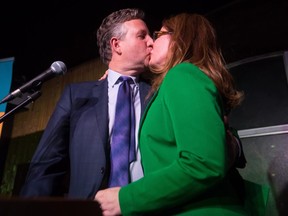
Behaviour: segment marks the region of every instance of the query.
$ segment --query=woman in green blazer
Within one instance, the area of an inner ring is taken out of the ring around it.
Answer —
[[[225,67],[224,61],[216,43],[216,33],[206,18],[200,15],[183,13],[163,21],[162,29],[154,33],[154,45],[149,64],[153,72],[157,75],[153,83],[152,89],[154,94],[141,121],[139,133],[139,143],[145,177],[122,188],[114,188],[101,191],[96,194],[96,199],[100,204],[104,215],[201,215],[205,216],[226,215],[247,215],[244,209],[242,178],[234,167],[229,167],[227,153],[224,117],[235,107],[240,104],[243,96],[234,86],[232,77]]]

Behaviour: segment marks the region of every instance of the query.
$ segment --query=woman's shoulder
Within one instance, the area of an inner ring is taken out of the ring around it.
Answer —
[[[171,71],[178,70],[200,70],[199,67],[192,63],[187,62],[183,62],[181,63],[180,63],[176,65],[172,68],[171,67]]]
[[[167,78],[170,79],[178,80],[178,79],[183,81],[181,82],[190,82],[194,80],[201,81],[210,82],[212,81],[199,67],[194,64],[186,62],[184,62],[178,64],[172,68],[170,70],[167,75]]]

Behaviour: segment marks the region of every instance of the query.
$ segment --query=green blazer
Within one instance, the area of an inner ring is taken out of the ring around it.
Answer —
[[[224,111],[220,94],[212,80],[197,67],[189,63],[181,63],[170,70],[165,77],[159,89],[155,94],[146,109],[141,121],[139,132],[139,144],[144,172],[143,178],[122,188],[119,193],[120,206],[123,215],[201,215],[205,216],[214,215],[245,215],[242,203],[237,192],[242,187],[241,178],[236,169],[228,171],[225,128],[223,120]]]

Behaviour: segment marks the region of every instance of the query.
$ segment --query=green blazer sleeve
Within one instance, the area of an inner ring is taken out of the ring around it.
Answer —
[[[132,215],[142,212],[146,212],[158,210],[172,209],[177,212],[188,212],[196,207],[201,199],[209,209],[207,203],[223,205],[228,200],[230,200],[229,187],[224,181],[227,170],[226,158],[225,135],[225,128],[223,120],[223,111],[221,98],[212,80],[197,67],[189,63],[181,63],[169,71],[163,81],[157,93],[152,99],[145,112],[141,122],[139,133],[139,143],[145,177],[127,186],[121,188],[119,195],[120,205],[123,215]],[[225,202],[220,198],[225,197]]]

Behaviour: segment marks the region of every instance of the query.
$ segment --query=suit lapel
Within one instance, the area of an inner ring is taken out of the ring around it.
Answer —
[[[97,130],[100,132],[98,133],[101,137],[101,139],[103,143],[107,143],[108,137],[108,82],[106,78],[105,80],[101,81],[100,80],[98,85],[94,87],[93,92],[93,94],[98,101],[97,102],[94,106],[95,113],[96,117],[96,121],[98,122],[97,126]]]
[[[139,84],[140,99],[141,103],[141,116],[142,116],[146,107],[148,102],[149,102],[150,98],[148,99],[146,99],[146,97],[149,91],[151,86],[146,82],[144,81],[140,81]]]
[[[158,93],[158,89],[155,93],[154,91],[154,94],[147,99],[145,103],[145,108],[141,111],[142,115],[141,116],[139,128],[139,132],[140,132],[143,122],[146,116],[148,110],[154,100]]]

